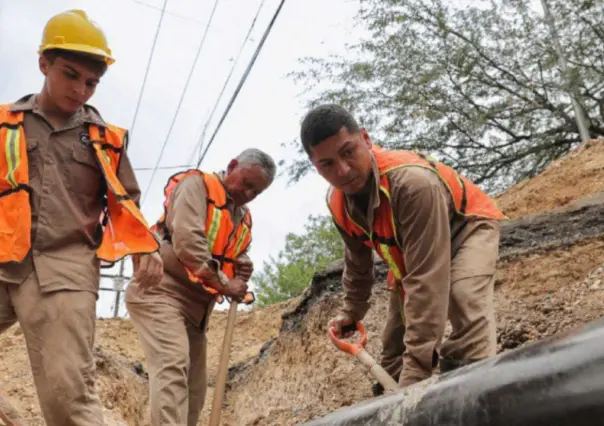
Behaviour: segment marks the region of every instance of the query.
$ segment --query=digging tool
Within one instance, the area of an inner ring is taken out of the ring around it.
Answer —
[[[1,410],[0,412],[0,425],[12,426],[13,424],[8,418]]]
[[[399,388],[398,384],[375,360],[365,349],[367,342],[366,330],[363,324],[359,321],[358,323],[342,327],[342,334],[352,331],[358,331],[361,336],[360,340],[352,343],[346,342],[336,337],[336,329],[332,326],[328,332],[329,337],[333,344],[340,350],[356,357],[364,365],[368,368],[370,373],[376,378],[386,391],[394,391]]]
[[[209,426],[218,426],[220,421],[220,417],[225,388],[227,379],[231,345],[238,306],[239,302],[234,299],[230,301],[230,306],[227,320],[227,324],[222,347],[220,361],[217,374],[212,407],[210,418]],[[248,304],[252,304],[255,300],[253,292],[248,292],[241,303]]]
[[[3,398],[0,393],[0,426],[26,426],[25,422],[21,417],[15,408],[10,405],[8,401]]]

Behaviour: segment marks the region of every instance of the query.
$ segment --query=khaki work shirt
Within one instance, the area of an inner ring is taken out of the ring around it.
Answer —
[[[203,326],[206,316],[212,309],[215,296],[204,290],[202,286],[189,280],[185,267],[192,271],[197,271],[204,267],[212,257],[208,244],[205,227],[207,216],[207,191],[203,177],[191,174],[178,183],[170,196],[165,223],[171,238],[166,239],[162,229],[158,232],[162,242],[160,252],[164,265],[164,276],[160,284],[156,287],[141,292],[135,281],[131,282],[125,297],[128,303],[139,303],[153,300],[169,304],[178,308],[188,320],[197,325]],[[242,221],[246,207],[236,208],[228,195],[226,208],[232,216],[235,226]],[[227,279],[221,272],[222,282]],[[219,177],[223,178],[224,173],[220,172]]]
[[[102,231],[99,222],[107,186],[92,146],[82,143],[82,135],[87,134],[89,123],[106,126],[97,110],[91,106],[85,105],[61,128],[54,129],[39,106],[35,95],[27,95],[12,105],[11,111],[24,111],[24,129],[27,146],[30,185],[32,189],[31,199],[32,221],[31,240],[32,250],[21,263],[0,264],[0,282],[21,284],[34,269],[37,274],[42,292],[62,290],[83,290],[97,293],[100,279],[100,262],[96,255],[96,250],[101,243]],[[117,175],[120,181],[134,202],[138,204],[141,192],[125,150],[122,153]]]
[[[407,274],[401,279],[405,295],[404,314],[406,322],[405,342],[407,355],[403,371],[407,375],[425,378],[430,372],[425,370],[432,364],[431,354],[441,345],[437,338],[444,330],[447,317],[450,284],[464,278],[494,274],[495,262],[489,252],[484,259],[464,259],[459,262],[454,261],[459,249],[472,235],[475,230],[485,226],[498,229],[499,225],[496,221],[483,219],[467,219],[456,213],[452,198],[447,188],[435,173],[424,168],[411,166],[395,169],[387,173],[390,185],[392,209],[399,240],[403,242],[402,247]],[[345,290],[345,311],[355,320],[361,320],[367,312],[374,278],[373,249],[340,231],[345,243],[345,264],[342,283]],[[358,197],[346,195],[347,208],[355,222],[371,232],[375,210],[379,205],[379,171],[373,158],[373,172],[370,178],[368,195],[365,208]]]

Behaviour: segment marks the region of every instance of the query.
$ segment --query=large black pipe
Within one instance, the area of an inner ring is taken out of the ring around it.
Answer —
[[[604,319],[591,323],[552,337],[428,380],[395,393],[343,408],[324,417],[308,422],[306,426],[330,425],[334,426],[371,425],[436,426],[585,426],[604,425]]]

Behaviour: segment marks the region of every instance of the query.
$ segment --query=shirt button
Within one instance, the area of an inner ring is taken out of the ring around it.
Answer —
[[[49,194],[51,193],[51,189],[49,187],[45,187],[43,190],[43,191],[45,194]]]
[[[49,165],[54,165],[55,163],[55,162],[52,158],[48,158],[46,161],[46,164]]]

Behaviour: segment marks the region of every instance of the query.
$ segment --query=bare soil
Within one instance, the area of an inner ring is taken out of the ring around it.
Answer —
[[[98,319],[95,353],[97,372],[97,388],[105,409],[105,420],[108,426],[129,425],[143,426],[148,424],[148,385],[145,367],[146,361],[136,331],[128,319]],[[3,399],[16,409],[29,426],[45,426],[38,402],[21,329],[17,324],[0,336],[0,407]],[[250,312],[240,311],[238,315],[231,353],[231,365],[236,365],[257,355],[264,343],[277,336],[281,323],[281,313],[297,302],[295,300]],[[208,329],[208,365],[209,387],[202,419],[199,424],[206,424],[211,406],[213,387],[221,349],[227,314],[223,311],[215,311],[212,315]]]
[[[604,143],[595,140],[553,163],[540,175],[512,187],[496,199],[508,217],[522,219],[502,225],[501,257],[498,267],[496,289],[499,351],[507,351],[601,317],[604,310],[604,222]],[[326,323],[341,307],[340,263],[336,263],[316,276],[312,285],[303,296],[280,305],[239,313],[231,356],[230,378],[222,418],[222,425],[292,425],[371,397],[372,378],[354,359],[338,352],[326,337]],[[147,425],[147,386],[144,357],[135,331],[128,320],[98,320],[96,352],[98,387],[105,408],[108,425]],[[21,331],[16,325],[0,336],[0,391],[31,425],[43,425]],[[208,362],[210,387],[200,424],[206,424],[211,406],[213,386],[226,322],[226,312],[214,312],[208,332]],[[369,338],[368,352],[377,358],[380,352],[380,337],[387,304],[385,284],[377,282],[371,308],[365,320]],[[385,272],[383,265],[377,265],[377,279],[383,280]]]
[[[551,163],[541,174],[512,186],[496,198],[500,207],[509,218],[514,218],[552,210],[563,207],[584,196],[604,191],[604,140],[594,140],[580,146],[567,155]]]

